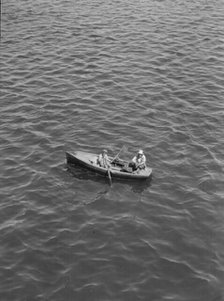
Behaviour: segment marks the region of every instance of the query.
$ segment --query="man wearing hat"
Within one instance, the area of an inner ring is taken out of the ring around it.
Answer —
[[[98,157],[97,162],[101,167],[108,168],[110,167],[110,161],[107,154],[107,150],[105,148],[100,155]]]
[[[143,152],[143,150],[139,150],[137,154],[132,160],[132,162],[128,165],[132,167],[133,171],[138,170],[145,169],[146,165],[146,158]]]

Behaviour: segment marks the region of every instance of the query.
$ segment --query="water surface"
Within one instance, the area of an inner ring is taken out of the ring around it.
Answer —
[[[224,81],[223,54],[224,5],[222,0],[185,1],[181,0],[147,1],[104,1],[96,0],[72,1],[11,0],[3,2],[1,50],[1,90],[0,133],[1,137],[0,182],[0,221],[1,254],[0,291],[2,300],[66,300],[167,301],[222,301],[224,297],[224,236],[223,169],[224,165],[223,104]],[[120,155],[129,160],[140,147],[144,149],[149,167],[153,168],[152,182],[140,184],[114,181],[110,188],[108,180],[94,175],[82,169],[68,169],[65,162],[65,150],[85,150],[98,153],[103,148],[107,148],[110,154],[115,155],[124,144],[127,149]]]

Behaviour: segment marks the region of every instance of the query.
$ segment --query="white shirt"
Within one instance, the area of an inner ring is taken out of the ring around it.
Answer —
[[[144,154],[141,156],[136,155],[132,160],[132,162],[133,162],[139,165],[147,163],[146,162],[146,158]]]
[[[98,160],[97,160],[100,166],[106,168],[110,166],[110,161],[107,155],[108,154],[104,154],[104,157],[101,153],[98,157]]]

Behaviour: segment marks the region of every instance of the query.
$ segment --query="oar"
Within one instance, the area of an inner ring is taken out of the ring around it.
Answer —
[[[111,163],[113,163],[113,162],[119,155],[123,149],[124,148],[124,144],[116,156],[112,159]]]
[[[112,184],[112,179],[110,169],[108,166],[107,170],[110,183],[110,187]]]

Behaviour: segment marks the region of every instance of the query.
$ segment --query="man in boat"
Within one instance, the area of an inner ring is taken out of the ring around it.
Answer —
[[[110,168],[110,159],[108,158],[107,151],[105,148],[100,155],[99,155],[97,159],[97,163],[102,167],[106,168]]]
[[[133,161],[129,163],[129,166],[132,167],[133,172],[134,171],[141,170],[145,169],[146,165],[146,158],[144,154],[143,150],[139,150],[137,154],[132,160]]]

